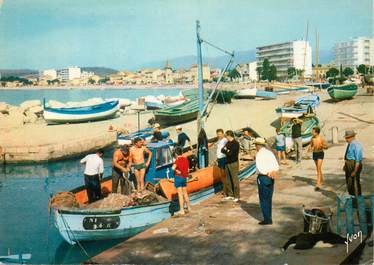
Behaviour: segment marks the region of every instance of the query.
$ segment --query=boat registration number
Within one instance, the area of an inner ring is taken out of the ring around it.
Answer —
[[[120,224],[120,220],[119,216],[107,216],[105,217],[85,217],[83,220],[83,226],[85,230],[103,230],[114,229],[118,228]]]

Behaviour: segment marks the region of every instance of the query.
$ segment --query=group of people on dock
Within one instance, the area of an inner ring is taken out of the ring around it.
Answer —
[[[254,136],[251,128],[244,128],[242,136],[236,139],[233,131],[220,129],[216,130],[217,142],[208,144],[209,148],[216,146],[216,164],[221,172],[223,187],[224,201],[240,202],[240,188],[238,175],[239,171],[239,156],[245,157],[251,160],[255,160],[257,171],[257,180],[260,206],[264,219],[258,224],[263,225],[272,225],[272,200],[274,189],[274,182],[279,176],[280,164],[288,164],[286,156],[286,137],[276,128],[275,145],[275,153],[268,145],[264,138]],[[141,193],[144,189],[144,180],[146,171],[152,158],[152,153],[146,146],[145,140],[141,138],[135,138],[131,147],[126,145],[120,146],[113,152],[112,169],[112,192],[117,193],[120,186],[121,193],[127,195],[135,191]],[[187,190],[187,180],[189,176],[190,162],[188,158],[192,153],[191,141],[188,135],[182,131],[182,127],[177,125],[176,130],[178,136],[174,150],[175,159],[172,168],[174,172],[174,186],[178,193],[180,209],[175,215],[179,216],[191,211],[191,207]],[[345,132],[345,139],[348,144],[344,156],[345,163],[344,168],[348,193],[356,196],[361,194],[360,174],[362,169],[362,145],[355,139],[356,133],[350,130]],[[87,192],[89,203],[101,199],[100,181],[104,171],[103,158],[104,150],[100,150],[93,154],[88,155],[82,159],[81,163],[86,165],[84,173]],[[315,127],[312,131],[312,138],[307,150],[311,152],[316,168],[316,191],[320,190],[324,181],[322,170],[322,165],[325,153],[324,152],[329,146],[320,134],[320,127]],[[292,134],[293,148],[295,152],[295,163],[299,164],[302,159],[303,145],[301,135],[302,120],[293,118]],[[151,141],[162,141],[163,137],[159,125],[155,123],[153,136]],[[132,167],[136,183],[136,190],[131,178]]]

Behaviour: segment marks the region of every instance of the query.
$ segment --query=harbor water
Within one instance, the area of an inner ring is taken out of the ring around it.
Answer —
[[[88,259],[89,256],[93,256],[123,240],[101,241],[82,243],[84,250],[77,245],[72,246],[63,241],[53,223],[54,222],[53,215],[49,213],[48,206],[50,195],[60,191],[64,191],[72,189],[84,184],[83,173],[84,168],[80,164],[78,158],[74,159],[51,163],[26,165],[0,165],[0,256],[11,254],[32,253],[32,259],[27,263],[49,263],[53,264],[68,263],[78,263]],[[113,150],[106,150],[104,157],[105,172],[104,176],[111,175],[111,155]],[[134,234],[140,231],[133,231]],[[85,253],[86,250],[88,257]]]
[[[91,98],[101,98],[105,99],[116,98],[126,98],[132,100],[134,100],[142,96],[157,96],[161,95],[170,96],[178,96],[180,89],[161,88],[145,89],[113,89],[107,88],[105,89],[19,89],[0,89],[0,102],[5,102],[12,105],[18,105],[27,100],[35,100],[33,99],[42,100],[44,99],[49,100],[56,100],[61,102],[76,101],[84,101]]]

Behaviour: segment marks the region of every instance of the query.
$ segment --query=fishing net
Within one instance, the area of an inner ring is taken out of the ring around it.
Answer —
[[[52,197],[49,202],[49,208],[57,208],[55,209],[62,208],[75,208],[79,207],[79,204],[74,194],[70,192],[59,192]]]

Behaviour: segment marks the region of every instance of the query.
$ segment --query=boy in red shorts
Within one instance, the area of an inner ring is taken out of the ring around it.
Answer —
[[[188,157],[183,156],[183,152],[182,148],[178,147],[175,148],[175,153],[177,157],[173,165],[174,175],[174,185],[177,190],[180,209],[175,215],[180,216],[185,214],[184,207],[184,203],[188,204],[187,205],[187,212],[191,211],[189,196],[188,195],[186,185],[187,187],[187,180],[189,173],[189,162],[187,158]]]

